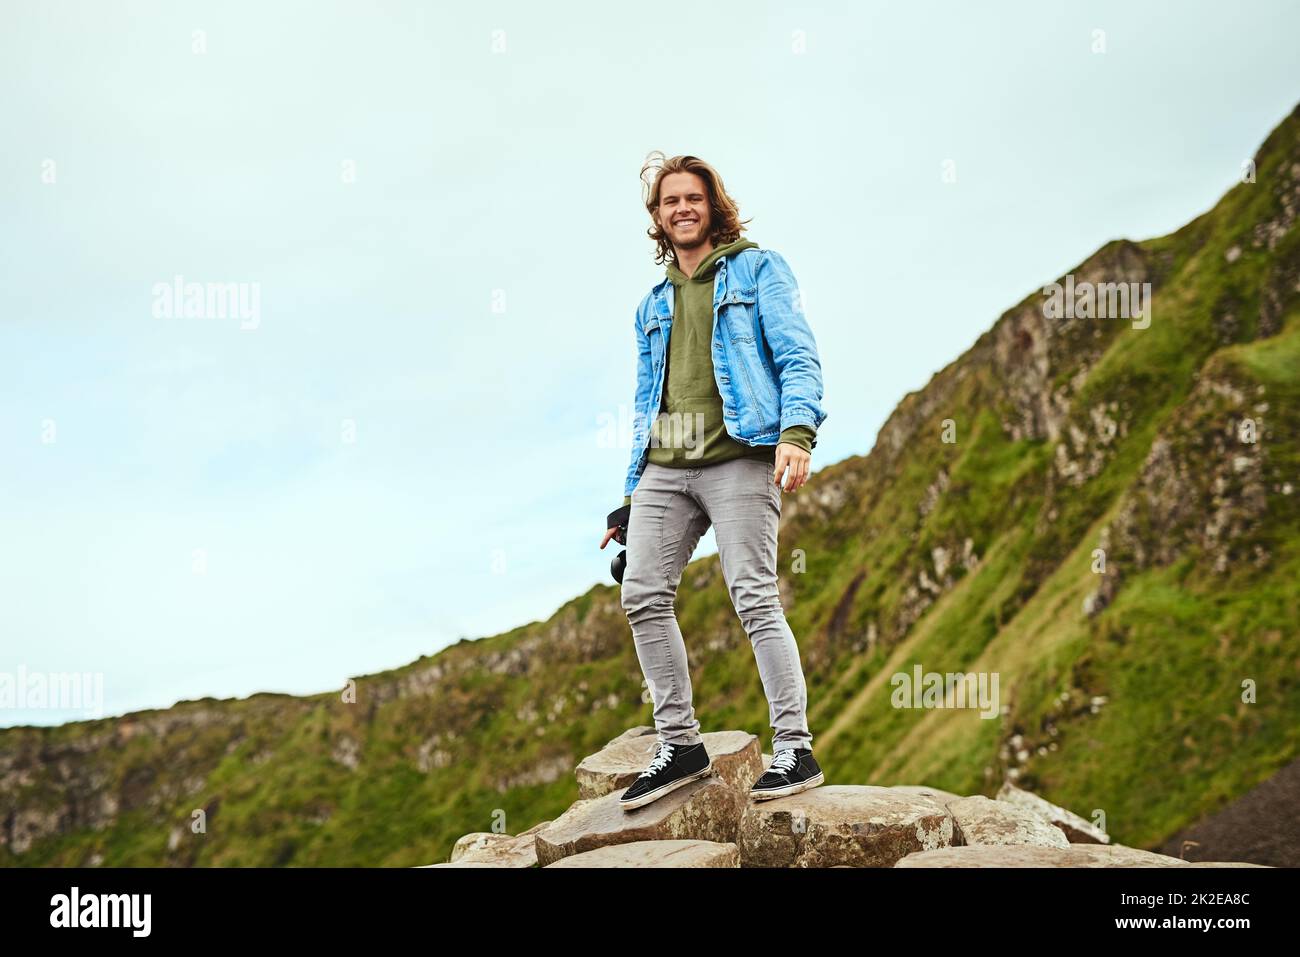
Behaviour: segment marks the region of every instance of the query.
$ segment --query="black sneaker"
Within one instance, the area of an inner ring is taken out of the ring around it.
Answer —
[[[693,781],[710,774],[712,770],[711,760],[702,741],[692,745],[679,745],[663,742],[659,742],[654,760],[621,796],[620,805],[626,810],[634,809],[652,802]]]
[[[764,800],[795,794],[824,783],[824,776],[810,749],[793,749],[787,748],[779,751],[769,767],[750,789],[750,796],[756,800]]]

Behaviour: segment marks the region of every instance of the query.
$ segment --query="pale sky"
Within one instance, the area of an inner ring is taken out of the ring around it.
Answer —
[[[549,615],[595,583],[610,583],[603,517],[619,504],[631,447],[603,442],[603,418],[628,420],[634,387],[633,312],[664,269],[654,264],[637,174],[649,150],[696,154],[718,167],[759,245],[781,251],[799,280],[822,358],[826,412],[812,468],[866,452],[895,403],[970,346],[1003,310],[1115,238],[1163,235],[1212,206],[1300,95],[1300,7],[1290,3],[706,3],[661,11],[649,5],[556,4],[8,2],[0,17],[0,674],[102,674],[102,715],[263,691],[308,694]],[[257,318],[157,316],[156,288],[175,280],[257,289]],[[0,707],[0,724],[50,724],[88,716],[77,708]],[[696,556],[717,550],[710,532]]]

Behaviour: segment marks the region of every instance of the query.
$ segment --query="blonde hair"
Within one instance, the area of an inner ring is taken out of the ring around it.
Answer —
[[[661,184],[666,174],[686,172],[697,174],[704,180],[707,188],[711,222],[710,239],[715,246],[731,243],[740,238],[745,227],[739,216],[738,205],[725,189],[719,174],[710,164],[692,155],[681,155],[666,159],[662,151],[651,151],[641,171],[644,203],[651,218],[651,226],[646,233],[656,244],[655,264],[676,259],[676,253],[661,226],[653,220],[659,205]],[[647,173],[654,172],[653,181],[647,179]]]

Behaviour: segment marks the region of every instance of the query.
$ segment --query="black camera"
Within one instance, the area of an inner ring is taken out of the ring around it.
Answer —
[[[630,503],[608,514],[606,528],[618,528],[613,539],[621,545],[626,545],[627,527],[630,519],[631,507]],[[626,565],[626,549],[624,549],[611,561],[611,574],[621,586]]]

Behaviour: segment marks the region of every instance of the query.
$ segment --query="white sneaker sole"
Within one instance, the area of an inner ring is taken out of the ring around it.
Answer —
[[[638,797],[628,800],[620,800],[620,806],[625,810],[636,809],[652,802],[687,784],[711,774],[713,767],[711,756],[709,764],[700,771],[684,777]]]
[[[824,783],[824,774],[820,772],[815,776],[797,784],[789,785],[779,788],[763,790],[753,790],[749,792],[752,799],[761,801],[796,794]]]

